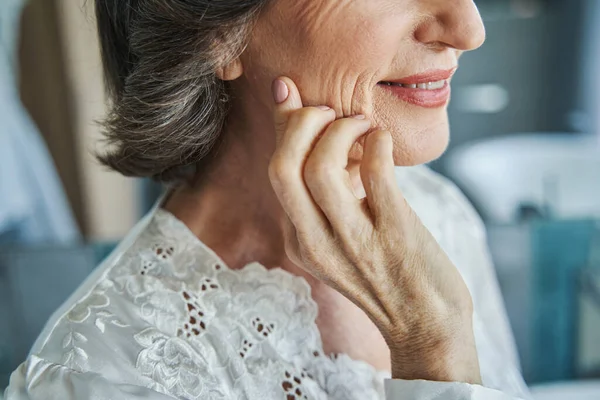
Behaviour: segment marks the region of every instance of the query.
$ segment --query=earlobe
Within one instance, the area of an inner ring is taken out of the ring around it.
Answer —
[[[240,58],[239,57],[232,61],[228,64],[218,69],[216,72],[218,78],[224,81],[231,81],[236,79],[240,77],[243,73],[243,66]]]

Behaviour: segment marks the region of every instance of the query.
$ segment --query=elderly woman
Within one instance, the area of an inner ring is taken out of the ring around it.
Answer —
[[[446,149],[449,133],[446,108],[450,94],[450,81],[462,52],[479,47],[484,39],[484,29],[473,0],[96,0],[96,12],[112,106],[106,125],[112,152],[101,157],[106,164],[128,176],[151,176],[170,184],[171,190],[108,259],[52,318],[25,362],[13,375],[7,393],[8,400],[69,399],[510,399],[529,396],[520,374],[512,338],[486,248],[482,224],[457,189],[420,164],[436,159]]]

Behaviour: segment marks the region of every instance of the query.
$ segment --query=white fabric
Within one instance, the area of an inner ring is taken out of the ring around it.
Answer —
[[[35,345],[28,360],[13,373],[6,395],[8,400],[155,399],[389,399],[512,399],[529,396],[519,371],[514,345],[486,247],[483,225],[457,189],[425,167],[398,168],[398,181],[408,200],[461,271],[473,296],[475,307],[474,327],[484,384],[488,388],[457,383],[387,380],[389,373],[376,371],[366,363],[350,359],[347,355],[328,356],[323,354],[321,338],[315,320],[317,309],[307,282],[280,269],[268,270],[256,263],[235,271],[228,269],[215,253],[200,242],[181,222],[164,210],[154,210],[53,317]]]

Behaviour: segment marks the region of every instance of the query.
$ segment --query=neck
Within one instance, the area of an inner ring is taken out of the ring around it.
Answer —
[[[377,329],[363,312],[341,295],[292,263],[285,254],[283,224],[285,214],[274,193],[268,175],[268,166],[275,144],[271,120],[263,121],[246,118],[229,124],[225,134],[227,139],[211,170],[192,186],[182,187],[174,192],[164,207],[180,220],[205,244],[219,255],[230,269],[239,269],[251,262],[258,262],[269,269],[279,267],[295,275],[305,277],[312,289],[312,294],[319,307],[319,314],[316,322],[321,332],[325,353],[347,353],[353,358],[365,361],[379,369],[389,369],[389,351]],[[366,339],[370,344],[368,348],[362,346]],[[262,115],[257,112],[247,115]]]
[[[247,120],[240,123],[230,124],[225,134],[227,139],[209,172],[190,186],[182,187],[175,191],[164,207],[186,224],[191,231],[204,243],[216,252],[231,269],[238,269],[251,262],[257,261],[269,268],[287,265],[283,242],[282,220],[284,213],[271,187],[268,176],[268,163],[274,144],[265,143],[267,129],[265,125],[256,123],[254,128]]]

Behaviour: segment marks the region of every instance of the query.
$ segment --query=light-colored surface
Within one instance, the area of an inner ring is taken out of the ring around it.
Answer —
[[[514,223],[519,204],[530,203],[542,208],[548,205],[554,218],[563,218],[600,217],[600,167],[600,139],[592,135],[585,135],[550,133],[541,133],[513,134],[500,138],[486,140],[462,146],[452,151],[446,159],[445,168],[449,176],[462,187],[476,204],[486,220],[496,223]]]
[[[587,382],[583,381],[581,382],[575,382],[559,383],[536,386],[531,388],[534,400],[596,400],[600,399],[600,381],[593,381]]]
[[[83,199],[87,213],[86,217],[91,238],[97,240],[119,239],[125,235],[134,224],[138,215],[136,197],[135,180],[126,178],[116,173],[109,172],[96,161],[93,154],[100,148],[100,128],[97,123],[106,112],[100,53],[94,22],[93,7],[94,2],[81,0],[58,0],[57,3],[64,46],[67,68],[74,94],[73,104],[77,108],[75,125],[77,134],[82,182]]]
[[[33,348],[29,359],[13,375],[10,400],[34,400],[51,397],[67,400],[93,397],[131,399],[134,389],[140,398],[163,399],[181,398],[198,399],[280,399],[298,390],[314,399],[383,399],[384,373],[342,354],[332,358],[324,354],[320,335],[315,320],[318,311],[307,282],[280,269],[267,270],[255,262],[240,270],[229,270],[220,258],[196,238],[180,221],[164,210],[158,210],[139,226],[140,234],[134,232],[53,317]],[[505,399],[528,395],[519,371],[514,346],[486,245],[483,224],[455,187],[424,167],[397,169],[397,181],[408,201],[460,271],[471,292],[475,309],[473,325],[483,382],[488,387],[504,392],[458,383],[420,382],[389,382],[391,399]]]

